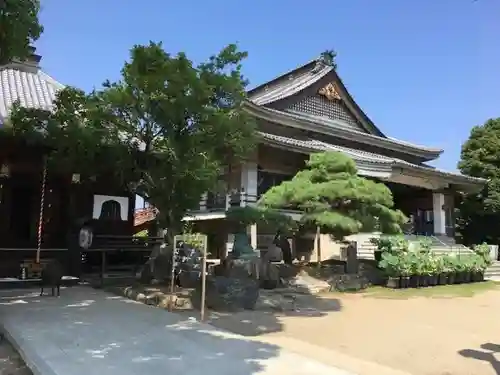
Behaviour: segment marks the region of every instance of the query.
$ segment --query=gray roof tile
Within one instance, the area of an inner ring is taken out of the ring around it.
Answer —
[[[482,183],[486,180],[469,176],[458,173],[440,170],[430,166],[413,164],[398,158],[392,158],[369,152],[326,143],[324,142],[312,139],[299,139],[276,135],[274,134],[259,132],[259,134],[263,139],[287,146],[292,146],[304,149],[310,151],[336,151],[344,153],[348,155],[355,160],[372,163],[383,164],[391,164],[395,166],[405,167],[412,169],[428,172],[435,173],[439,175],[458,178],[472,182]]]
[[[251,101],[258,105],[265,105],[285,98],[293,95],[303,90],[318,81],[332,71],[333,67],[325,65],[317,69],[303,69],[307,66],[312,65],[309,63],[297,69],[295,73],[288,73],[288,77],[285,76],[276,82],[268,86],[266,85],[262,88],[257,88],[249,91],[248,96]]]
[[[56,96],[57,91],[65,87],[37,67],[26,67],[13,65],[13,66],[0,67],[0,122],[8,116],[12,104],[18,99],[22,106],[29,108],[51,109]]]

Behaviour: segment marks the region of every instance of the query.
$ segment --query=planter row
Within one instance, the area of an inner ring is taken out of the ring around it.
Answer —
[[[480,282],[484,281],[484,272],[458,272],[456,273],[444,273],[433,275],[417,275],[397,277],[389,277],[387,280],[386,286],[393,289],[427,287],[439,285],[446,285],[467,283],[474,282]]]

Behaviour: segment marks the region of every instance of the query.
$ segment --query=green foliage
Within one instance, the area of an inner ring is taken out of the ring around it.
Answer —
[[[382,236],[377,238],[371,238],[370,241],[372,244],[376,245],[378,250],[381,251],[391,253],[402,251],[409,251],[409,241],[404,238],[404,236]]]
[[[488,267],[492,264],[492,260],[490,254],[490,248],[488,244],[484,243],[483,244],[477,245],[473,247],[473,250],[476,255],[480,258],[486,267]]]
[[[24,108],[17,102],[12,106],[11,114],[1,132],[22,137],[33,143],[42,142],[53,148],[48,160],[50,173],[56,171],[60,174],[80,173],[82,182],[88,181],[94,176],[113,176],[118,169],[114,163],[119,160],[120,151],[117,145],[113,147],[105,146],[113,143],[113,134],[99,121],[95,121],[97,109],[92,97],[86,95],[83,91],[70,87],[62,90],[57,93],[53,112],[31,108]]]
[[[491,263],[488,246],[483,244],[475,247],[473,254],[458,255],[454,254],[435,254],[430,251],[430,247],[425,238],[411,247],[408,241],[398,236],[391,237],[387,236],[379,239],[373,242],[378,244],[382,254],[382,259],[379,263],[379,267],[383,270],[387,277],[395,277],[417,275],[434,275],[442,273],[465,272],[484,272]]]
[[[197,207],[202,194],[217,186],[223,166],[239,162],[251,152],[256,144],[254,122],[242,109],[245,93],[246,82],[241,73],[241,62],[246,56],[246,52],[240,52],[235,45],[229,45],[218,54],[195,67],[183,52],[175,56],[164,51],[160,43],[132,47],[130,61],[126,62],[121,72],[121,78],[116,82],[105,82],[103,88],[88,94],[70,88],[60,92],[53,112],[25,109],[15,105],[10,121],[9,132],[23,135],[36,141],[45,141],[57,149],[52,159],[55,170],[92,175],[100,174],[111,177],[143,197],[159,210],[158,218],[169,234],[182,231],[181,221],[187,210]]]
[[[2,0],[0,3],[0,65],[6,64],[17,58],[23,60],[29,57],[32,52],[30,47],[32,43],[38,39],[43,32],[43,28],[40,24],[38,18],[40,7],[40,0]]]
[[[207,237],[205,234],[201,233],[184,233],[181,235],[179,235],[185,243],[197,249],[202,252],[206,251],[207,247]]]
[[[226,213],[226,219],[235,223],[243,228],[249,225],[255,224],[260,225],[264,225],[286,233],[290,233],[295,232],[298,228],[298,224],[288,216],[274,210],[260,207],[255,207],[247,206],[245,207],[231,207]]]
[[[194,66],[184,53],[173,56],[164,51],[161,44],[151,43],[146,46],[135,46],[131,52],[131,60],[122,68],[122,79],[115,83],[106,82],[103,90],[94,94],[98,98],[102,112],[102,120],[110,127],[119,131],[118,143],[126,145],[132,158],[128,159],[133,177],[133,190],[159,209],[159,218],[167,228],[175,228],[188,210],[197,206],[201,195],[215,186],[224,165],[239,161],[251,152],[255,144],[255,124],[241,108],[245,95],[245,81],[241,73],[241,61],[246,57],[246,53],[238,51],[236,45],[230,45],[204,63]]]
[[[474,127],[471,131],[469,139],[462,145],[461,158],[458,167],[462,173],[477,177],[488,179],[486,186],[480,192],[464,194],[458,208],[459,216],[457,226],[465,244],[475,244],[485,242],[496,244],[500,243],[500,152],[500,118],[488,120],[484,125]]]
[[[340,152],[325,152],[311,155],[306,169],[298,172],[294,178],[270,189],[261,199],[260,206],[271,209],[297,209],[303,212],[301,223],[313,227],[319,226],[322,232],[330,234],[335,238],[340,240],[345,236],[363,231],[370,232],[379,229],[384,233],[400,233],[400,226],[407,220],[400,211],[393,209],[393,201],[391,191],[383,184],[358,176],[356,166],[353,160]]]

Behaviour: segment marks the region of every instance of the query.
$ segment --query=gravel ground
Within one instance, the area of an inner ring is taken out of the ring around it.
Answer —
[[[32,373],[20,357],[16,350],[12,347],[8,341],[2,338],[0,341],[0,375],[32,375]]]

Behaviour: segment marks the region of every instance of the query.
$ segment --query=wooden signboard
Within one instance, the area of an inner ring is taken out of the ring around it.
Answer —
[[[176,271],[179,272],[179,267],[184,261],[184,255],[180,254],[184,244],[197,250],[202,254],[201,261],[201,289],[200,320],[204,322],[205,316],[205,307],[207,260],[207,236],[199,233],[194,233],[192,234],[188,234],[178,235],[174,237],[174,243],[172,255],[172,262],[173,266],[171,272],[170,298],[169,311],[172,311],[174,302],[175,280]]]

